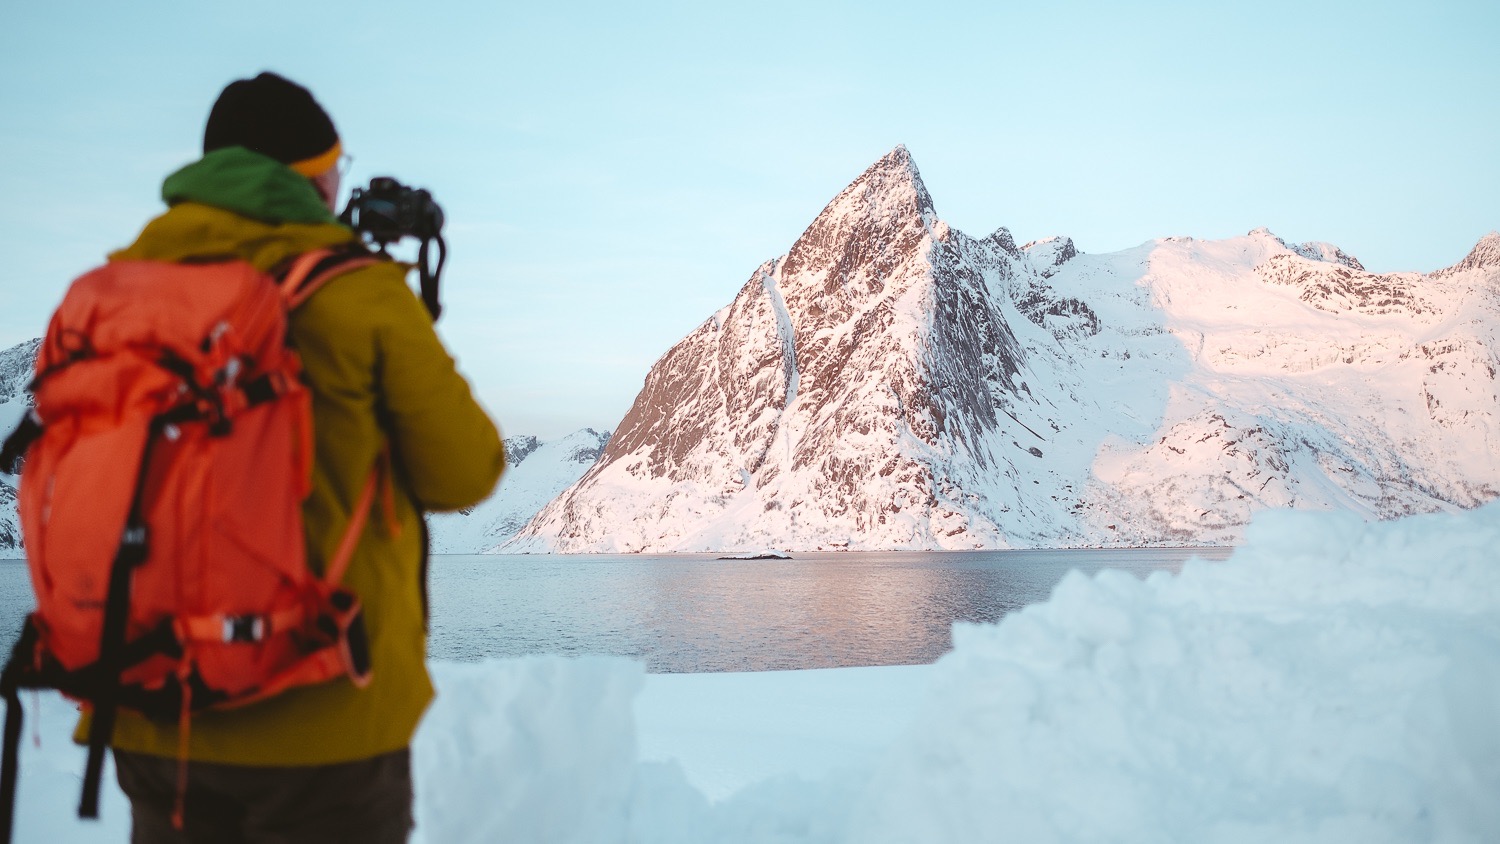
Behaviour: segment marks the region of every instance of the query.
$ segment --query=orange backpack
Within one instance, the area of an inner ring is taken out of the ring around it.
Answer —
[[[21,722],[17,688],[55,688],[92,710],[81,817],[96,817],[102,760],[119,705],[179,725],[181,764],[185,765],[191,713],[241,706],[297,686],[346,677],[363,686],[370,672],[358,598],[338,585],[372,506],[383,471],[378,461],[362,491],[336,554],[320,577],[308,567],[300,506],[312,483],[311,401],[296,353],[286,345],[287,314],[333,276],[378,260],[369,254],[323,250],[299,257],[278,281],[246,263],[174,264],[146,261],[111,262],[76,279],[53,317],[37,359],[33,411],[6,443],[3,458],[26,454],[18,498],[25,547],[37,602],[0,682],[8,707],[1,790],[0,833],[9,838]]]

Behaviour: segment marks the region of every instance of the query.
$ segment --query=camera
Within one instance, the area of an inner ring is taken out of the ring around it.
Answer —
[[[420,240],[418,263],[422,298],[434,322],[442,311],[438,299],[438,280],[446,258],[446,244],[441,233],[444,222],[444,212],[427,190],[411,188],[390,177],[374,177],[367,188],[353,188],[347,207],[339,217],[340,221],[374,243],[381,254],[385,256],[388,245],[408,236]],[[430,245],[435,242],[438,248],[436,267],[430,265]]]
[[[354,188],[347,206],[340,216],[340,221],[367,236],[381,248],[406,236],[428,239],[440,236],[444,220],[443,211],[427,190],[409,188],[392,177],[374,177],[367,188]]]

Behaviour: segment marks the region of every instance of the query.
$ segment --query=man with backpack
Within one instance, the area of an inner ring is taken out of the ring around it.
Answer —
[[[364,253],[357,235],[334,218],[343,148],[330,118],[306,89],[270,72],[226,86],[208,117],[202,158],[167,177],[162,189],[169,210],[148,223],[134,243],[109,257],[116,276],[171,270],[185,275],[187,286],[215,284],[226,266],[308,287],[285,318],[286,343],[300,360],[300,376],[261,377],[231,391],[226,387],[252,356],[230,356],[212,377],[188,378],[205,366],[163,355],[156,368],[187,372],[177,392],[204,396],[152,416],[130,518],[154,506],[149,500],[185,443],[235,442],[258,402],[298,395],[301,380],[311,407],[311,484],[300,506],[306,562],[315,582],[284,608],[250,616],[226,611],[162,623],[172,634],[157,656],[130,664],[132,643],[111,650],[107,609],[100,662],[144,673],[155,658],[166,669],[130,690],[144,700],[161,691],[165,714],[144,715],[123,691],[109,736],[120,785],[132,804],[132,842],[205,841],[404,842],[412,825],[411,739],[433,692],[425,664],[425,531],[421,512],[466,507],[488,496],[505,466],[502,440],[434,331],[430,316],[405,282],[406,266]],[[224,708],[210,669],[232,674],[246,648],[271,641],[285,626],[300,662]],[[280,451],[246,457],[243,471],[216,472],[173,507],[209,506],[236,482],[253,492],[260,472],[291,474]],[[55,553],[65,537],[51,538],[44,518],[58,519],[59,500],[34,506],[27,552]],[[68,331],[49,331],[53,367],[63,370],[109,340],[96,336],[69,348]],[[153,556],[128,561],[123,544],[117,562],[136,602],[148,599]],[[150,555],[193,544],[199,527],[181,531],[177,541],[152,522]],[[170,321],[184,300],[152,302],[144,321]],[[37,410],[50,435],[68,423],[47,418],[43,397],[50,371],[38,376]],[[22,477],[51,471],[50,453],[33,449]],[[204,352],[222,338],[242,329],[225,321],[202,338]],[[125,521],[124,542],[145,541],[146,522]],[[87,739],[93,726],[86,715],[77,737]],[[113,308],[148,308],[137,297]],[[85,321],[101,319],[108,308],[94,307]],[[257,542],[253,526],[235,543]],[[65,300],[53,328],[70,312]]]

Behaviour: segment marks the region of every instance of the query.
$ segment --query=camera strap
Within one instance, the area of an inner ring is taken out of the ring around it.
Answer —
[[[439,300],[439,280],[446,258],[446,243],[439,233],[431,238],[424,238],[421,242],[418,259],[421,297],[433,321],[437,322],[442,310]],[[430,266],[430,245],[435,242],[437,246],[437,262],[435,267]]]

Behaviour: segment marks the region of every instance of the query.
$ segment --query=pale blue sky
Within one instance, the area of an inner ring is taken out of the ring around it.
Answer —
[[[1115,251],[1161,236],[1227,237],[1264,225],[1288,240],[1333,241],[1376,270],[1432,270],[1455,262],[1500,221],[1499,4],[1492,2],[1012,3],[764,2],[729,8],[700,3],[143,3],[10,3],[0,10],[0,225],[0,348],[40,334],[67,280],[126,242],[158,211],[160,178],[197,156],[207,110],[224,83],[270,68],[308,85],[333,116],[355,161],[354,181],[388,173],[432,190],[448,211],[451,253],[441,331],[507,433],[562,434],[582,426],[613,427],[659,355],[731,298],[760,262],[783,253],[837,190],[899,142],[911,149],[942,218],[976,236],[1007,225],[1019,241],[1066,233],[1086,252]]]

